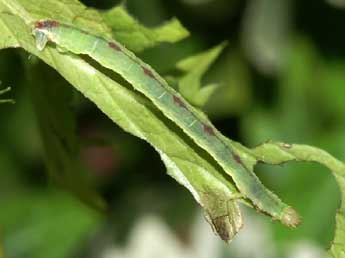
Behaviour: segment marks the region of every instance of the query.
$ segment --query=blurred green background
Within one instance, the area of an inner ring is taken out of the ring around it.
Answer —
[[[0,236],[7,258],[36,257],[131,257],[225,257],[328,257],[322,250],[328,247],[333,236],[335,211],[340,203],[336,181],[325,168],[315,164],[291,163],[278,167],[258,166],[257,173],[265,184],[298,210],[304,222],[295,230],[288,229],[253,211],[244,209],[245,227],[231,245],[226,245],[212,235],[211,229],[200,217],[201,210],[188,192],[167,175],[158,154],[146,143],[124,132],[115,125],[91,103],[75,92],[71,106],[76,114],[78,134],[82,140],[81,157],[88,176],[109,205],[109,212],[105,214],[88,207],[48,178],[44,161],[44,152],[30,93],[30,76],[43,76],[48,85],[53,82],[63,89],[72,89],[55,71],[42,64],[33,71],[28,71],[25,65],[32,57],[20,50],[2,50],[0,54],[0,73],[1,87],[13,86],[13,91],[7,95],[17,100],[15,105],[5,104],[0,106]],[[324,149],[341,160],[345,160],[345,37],[343,32],[345,17],[344,1],[326,0],[305,1],[279,0],[179,0],[172,1],[153,0],[127,0],[126,5],[129,12],[145,25],[154,27],[175,15],[191,33],[190,37],[176,44],[163,44],[138,55],[164,75],[172,71],[177,61],[227,40],[229,44],[204,78],[204,82],[218,82],[220,87],[204,108],[216,126],[228,137],[252,147],[269,139],[313,145]],[[85,5],[101,9],[109,8],[120,2],[109,0],[86,0]]]

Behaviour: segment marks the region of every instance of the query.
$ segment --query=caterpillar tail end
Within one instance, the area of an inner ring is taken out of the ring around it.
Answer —
[[[300,217],[296,211],[293,208],[289,207],[287,208],[286,208],[283,215],[281,219],[281,221],[284,225],[295,228],[297,226],[300,224]]]

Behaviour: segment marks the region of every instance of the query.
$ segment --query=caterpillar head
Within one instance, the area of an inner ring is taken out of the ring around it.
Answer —
[[[34,29],[33,27],[32,33],[35,37],[36,41],[36,46],[40,51],[43,50],[47,43],[50,39],[51,30],[59,26],[59,22],[51,20],[39,20],[41,21],[36,21],[34,24]]]

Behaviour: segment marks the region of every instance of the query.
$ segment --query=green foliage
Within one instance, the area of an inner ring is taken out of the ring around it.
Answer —
[[[208,77],[210,81],[216,81],[219,86],[206,104],[204,108],[212,118],[226,118],[235,114],[241,115],[245,109],[246,111],[253,100],[252,98],[251,87],[252,81],[249,68],[244,59],[242,54],[236,49],[231,44],[226,52],[222,54],[216,69],[211,70]]]
[[[54,77],[48,71],[44,71],[38,66],[38,62],[32,58],[33,62],[27,68],[28,79],[33,104],[40,129],[41,138],[45,151],[45,158],[51,179],[60,184],[76,195],[82,200],[99,209],[104,210],[106,205],[104,202],[92,188],[91,182],[85,176],[87,173],[80,163],[79,153],[80,153],[78,138],[76,134],[75,116],[73,115],[73,111],[70,105],[61,105],[61,103],[71,103],[72,97],[72,93],[68,85],[64,86],[61,82],[54,81]],[[48,88],[46,81],[51,81]]]
[[[10,103],[14,104],[14,100],[10,99],[0,99],[0,104],[3,103]],[[11,89],[12,88],[8,87],[2,90],[0,90],[0,95],[1,95],[11,90]]]
[[[218,56],[224,48],[226,44],[222,44],[206,52],[184,59],[177,63],[177,68],[186,73],[183,77],[179,79],[179,90],[183,96],[193,104],[197,106],[203,106],[214,92],[217,88],[217,84],[211,84],[201,87],[201,79],[204,74],[209,68],[212,63]]]
[[[1,224],[4,225],[1,230],[5,240],[5,250],[6,257],[34,257],[38,258],[49,257],[55,258],[62,257],[66,257],[79,243],[80,239],[96,229],[99,225],[101,217],[100,215],[90,211],[89,209],[65,194],[58,193],[53,191],[33,192],[26,192],[24,191],[6,200],[1,202],[2,209],[6,209],[6,213],[1,213],[0,218]],[[61,227],[66,230],[60,230]]]
[[[343,151],[335,147],[344,140],[342,123],[343,117],[339,113],[342,109],[336,101],[329,102],[325,100],[331,95],[338,94],[343,87],[340,76],[337,72],[342,64],[325,64],[315,49],[308,40],[295,40],[288,52],[288,59],[284,66],[282,75],[278,81],[278,96],[273,105],[269,110],[258,104],[244,119],[243,130],[249,143],[254,145],[268,138],[299,142],[303,141],[320,146],[344,158]],[[344,180],[343,163],[335,160],[321,150],[316,150],[309,146],[301,146],[288,149],[283,153],[276,147],[263,145],[259,150],[267,163],[272,164],[292,160],[298,161],[303,160],[317,162],[326,166],[331,170],[337,183],[339,189],[335,189],[335,185],[329,176],[325,175],[324,170],[317,166],[313,166],[313,175],[309,174],[307,168],[292,166],[284,167],[284,174],[277,175],[276,169],[272,167],[265,168],[266,174],[275,175],[275,182],[279,188],[284,188],[293,201],[302,203],[296,208],[303,214],[304,222],[296,232],[289,234],[289,238],[309,235],[316,241],[327,245],[330,235],[334,233],[331,227],[326,222],[323,227],[319,227],[320,220],[333,221],[335,216],[329,212],[338,208],[339,199],[335,197],[340,189],[340,199],[344,201]],[[332,254],[336,257],[341,257],[342,247],[338,243],[342,243],[344,236],[341,230],[344,218],[343,201],[336,214],[336,230]],[[332,117],[333,122],[328,124],[326,132],[324,129],[324,120],[329,120],[328,115]],[[305,148],[305,153],[296,155],[295,151],[300,151]],[[320,203],[323,203],[323,209],[320,209]],[[254,125],[256,130],[250,130]],[[298,193],[303,193],[303,199]]]
[[[112,35],[127,48],[135,52],[141,51],[147,48],[153,47],[158,44],[162,42],[168,42],[173,43],[178,41],[188,36],[189,32],[183,27],[177,19],[173,19],[165,24],[153,29],[149,29],[142,25],[126,12],[125,7],[121,5],[113,8],[103,13],[104,21],[112,30]]]
[[[108,75],[100,68],[93,66],[80,57],[70,53],[60,53],[53,45],[49,45],[41,52],[37,50],[31,31],[33,22],[39,19],[47,18],[70,23],[96,34],[109,38],[113,37],[134,51],[141,51],[155,46],[161,42],[176,42],[189,34],[176,19],[168,23],[153,29],[146,28],[134,19],[120,6],[114,8],[102,13],[84,6],[77,1],[38,0],[0,0],[0,48],[22,48],[47,63],[87,98],[97,105],[99,109],[124,130],[144,140],[153,146],[159,154],[167,169],[168,174],[190,191],[195,199],[203,208],[210,223],[223,240],[230,241],[243,224],[238,205],[238,191],[231,180],[211,157],[192,142],[179,128],[166,118],[144,97]],[[85,177],[85,171],[79,160],[79,144],[75,130],[75,118],[68,107],[71,101],[71,91],[57,82],[51,83],[48,88],[45,81],[54,79],[40,75],[42,71],[37,68],[36,63],[31,62],[27,67],[32,98],[40,127],[41,137],[46,153],[46,161],[51,177],[86,202],[99,208],[104,206],[103,200],[98,196],[90,180]],[[252,169],[258,161],[274,165],[289,161],[310,161],[320,163],[331,170],[339,186],[342,202],[336,216],[336,223],[335,237],[330,250],[333,257],[343,258],[345,253],[345,165],[322,150],[305,145],[289,144],[271,142],[249,149],[236,142],[229,140],[248,168]],[[20,250],[10,244],[7,248],[24,253],[29,257],[60,257],[66,253],[67,247],[75,244],[74,239],[97,224],[98,218],[86,215],[81,207],[80,213],[69,214],[72,204],[50,193],[40,206],[43,210],[41,216],[58,211],[57,218],[66,221],[67,216],[70,222],[67,227],[75,227],[74,234],[66,238],[61,236],[51,242],[63,242],[60,250],[53,254],[46,253],[49,247],[36,248],[40,242],[22,244]],[[186,59],[177,64],[177,68],[186,73],[177,82],[181,92],[193,105],[202,106],[207,102],[216,88],[214,84],[201,87],[201,78],[225,45],[221,45],[203,53]],[[302,100],[296,104],[291,102],[290,94],[296,94],[296,99],[303,98],[305,88],[298,88],[302,80],[309,81],[309,77],[314,75],[311,65],[302,62],[313,63],[314,52],[302,51],[308,57],[292,56],[288,72],[282,83],[288,85],[289,92],[282,94],[287,99],[281,99],[281,109],[286,111],[286,122],[296,126],[295,130],[299,132],[303,126],[312,126],[301,123],[304,113],[299,113]],[[326,108],[334,110],[338,116],[342,116],[344,111],[340,95],[334,90],[326,90],[326,82],[332,81],[330,88],[343,81],[343,65],[336,64],[336,69],[329,70],[325,68],[320,80],[324,90],[321,100],[329,103],[326,99],[335,99],[335,104]],[[34,199],[38,203],[42,202],[41,198],[25,194],[19,196],[25,205],[16,206],[17,200],[11,200],[2,206],[13,214],[11,221],[4,217],[0,217],[2,224],[15,227],[27,207]],[[267,114],[267,123],[256,125],[256,116],[252,115],[246,122],[245,128],[254,140],[261,139],[260,131],[251,128],[269,127],[274,119]],[[52,230],[56,224],[52,220],[50,225],[40,225],[42,232]],[[273,131],[269,138],[284,137],[278,133],[281,125],[277,124],[278,129]],[[305,69],[304,77],[300,74],[299,69]],[[53,202],[62,205],[54,208]],[[75,219],[81,223],[75,225]],[[293,117],[290,113],[299,114]],[[246,200],[241,200],[250,206]]]
[[[59,53],[54,47],[50,47],[41,53],[36,49],[34,40],[31,35],[30,27],[28,27],[17,18],[11,15],[3,14],[2,19],[9,24],[16,23],[17,29],[13,32],[23,48],[36,55],[57,70],[73,85],[87,97],[91,99],[106,114],[126,131],[151,143],[161,155],[163,161],[166,165],[170,174],[191,191],[196,199],[205,209],[211,218],[215,217],[220,212],[216,209],[208,208],[207,202],[199,196],[204,195],[205,187],[212,190],[207,194],[211,196],[215,192],[224,199],[229,199],[236,191],[231,182],[224,178],[219,168],[210,157],[205,158],[202,152],[173,125],[166,119],[144,99],[140,96],[117,83],[95,69],[83,60],[72,55],[67,55]],[[222,216],[223,220],[233,219],[237,221],[237,218]],[[229,223],[225,222],[225,227],[233,226],[233,223]],[[236,228],[240,228],[241,222],[240,220],[236,226]],[[61,177],[60,173],[56,177]],[[69,180],[65,178],[67,184]]]

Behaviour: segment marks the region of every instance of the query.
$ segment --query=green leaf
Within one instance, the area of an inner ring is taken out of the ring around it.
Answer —
[[[207,102],[209,98],[214,92],[217,88],[217,84],[212,84],[202,87],[201,84],[201,79],[204,74],[209,68],[210,66],[219,55],[226,45],[227,44],[223,43],[209,50],[199,54],[187,58],[177,63],[177,68],[182,71],[187,73],[179,79],[179,90],[181,93],[188,101],[196,106],[203,106]]]
[[[94,103],[110,118],[126,131],[150,143],[160,154],[168,169],[168,173],[191,192],[196,200],[205,210],[216,230],[221,230],[221,236],[225,241],[230,241],[235,233],[242,227],[242,221],[237,204],[233,197],[237,190],[215,162],[201,150],[171,122],[167,119],[148,101],[140,95],[122,86],[100,72],[79,57],[71,54],[61,53],[51,46],[47,46],[43,52],[37,50],[29,27],[24,24],[19,18],[6,14],[1,14],[0,19],[5,26],[0,26],[0,32],[4,34],[8,31],[15,35],[21,47],[27,51],[37,56],[55,69],[68,81]],[[226,213],[221,213],[217,206],[213,205],[210,201],[215,195],[228,202]],[[205,200],[205,193],[208,197]]]
[[[129,49],[135,52],[143,51],[144,49],[153,47],[162,42],[166,42],[173,43],[185,38],[189,36],[189,32],[185,29],[177,19],[173,19],[158,27],[154,28],[148,28],[142,25],[133,17],[126,11],[123,5],[119,5],[103,13],[104,20],[107,25],[112,28],[113,35],[116,40],[122,43]]]
[[[42,19],[49,19],[49,18],[74,25],[82,28],[87,27],[90,32],[106,37],[111,37],[111,30],[103,21],[103,19],[100,13],[94,9],[88,8],[76,0],[64,0],[60,1],[52,0],[15,0],[11,1],[3,0],[0,3],[0,12],[12,13],[14,15],[21,18],[27,25],[32,25],[33,22]]]

